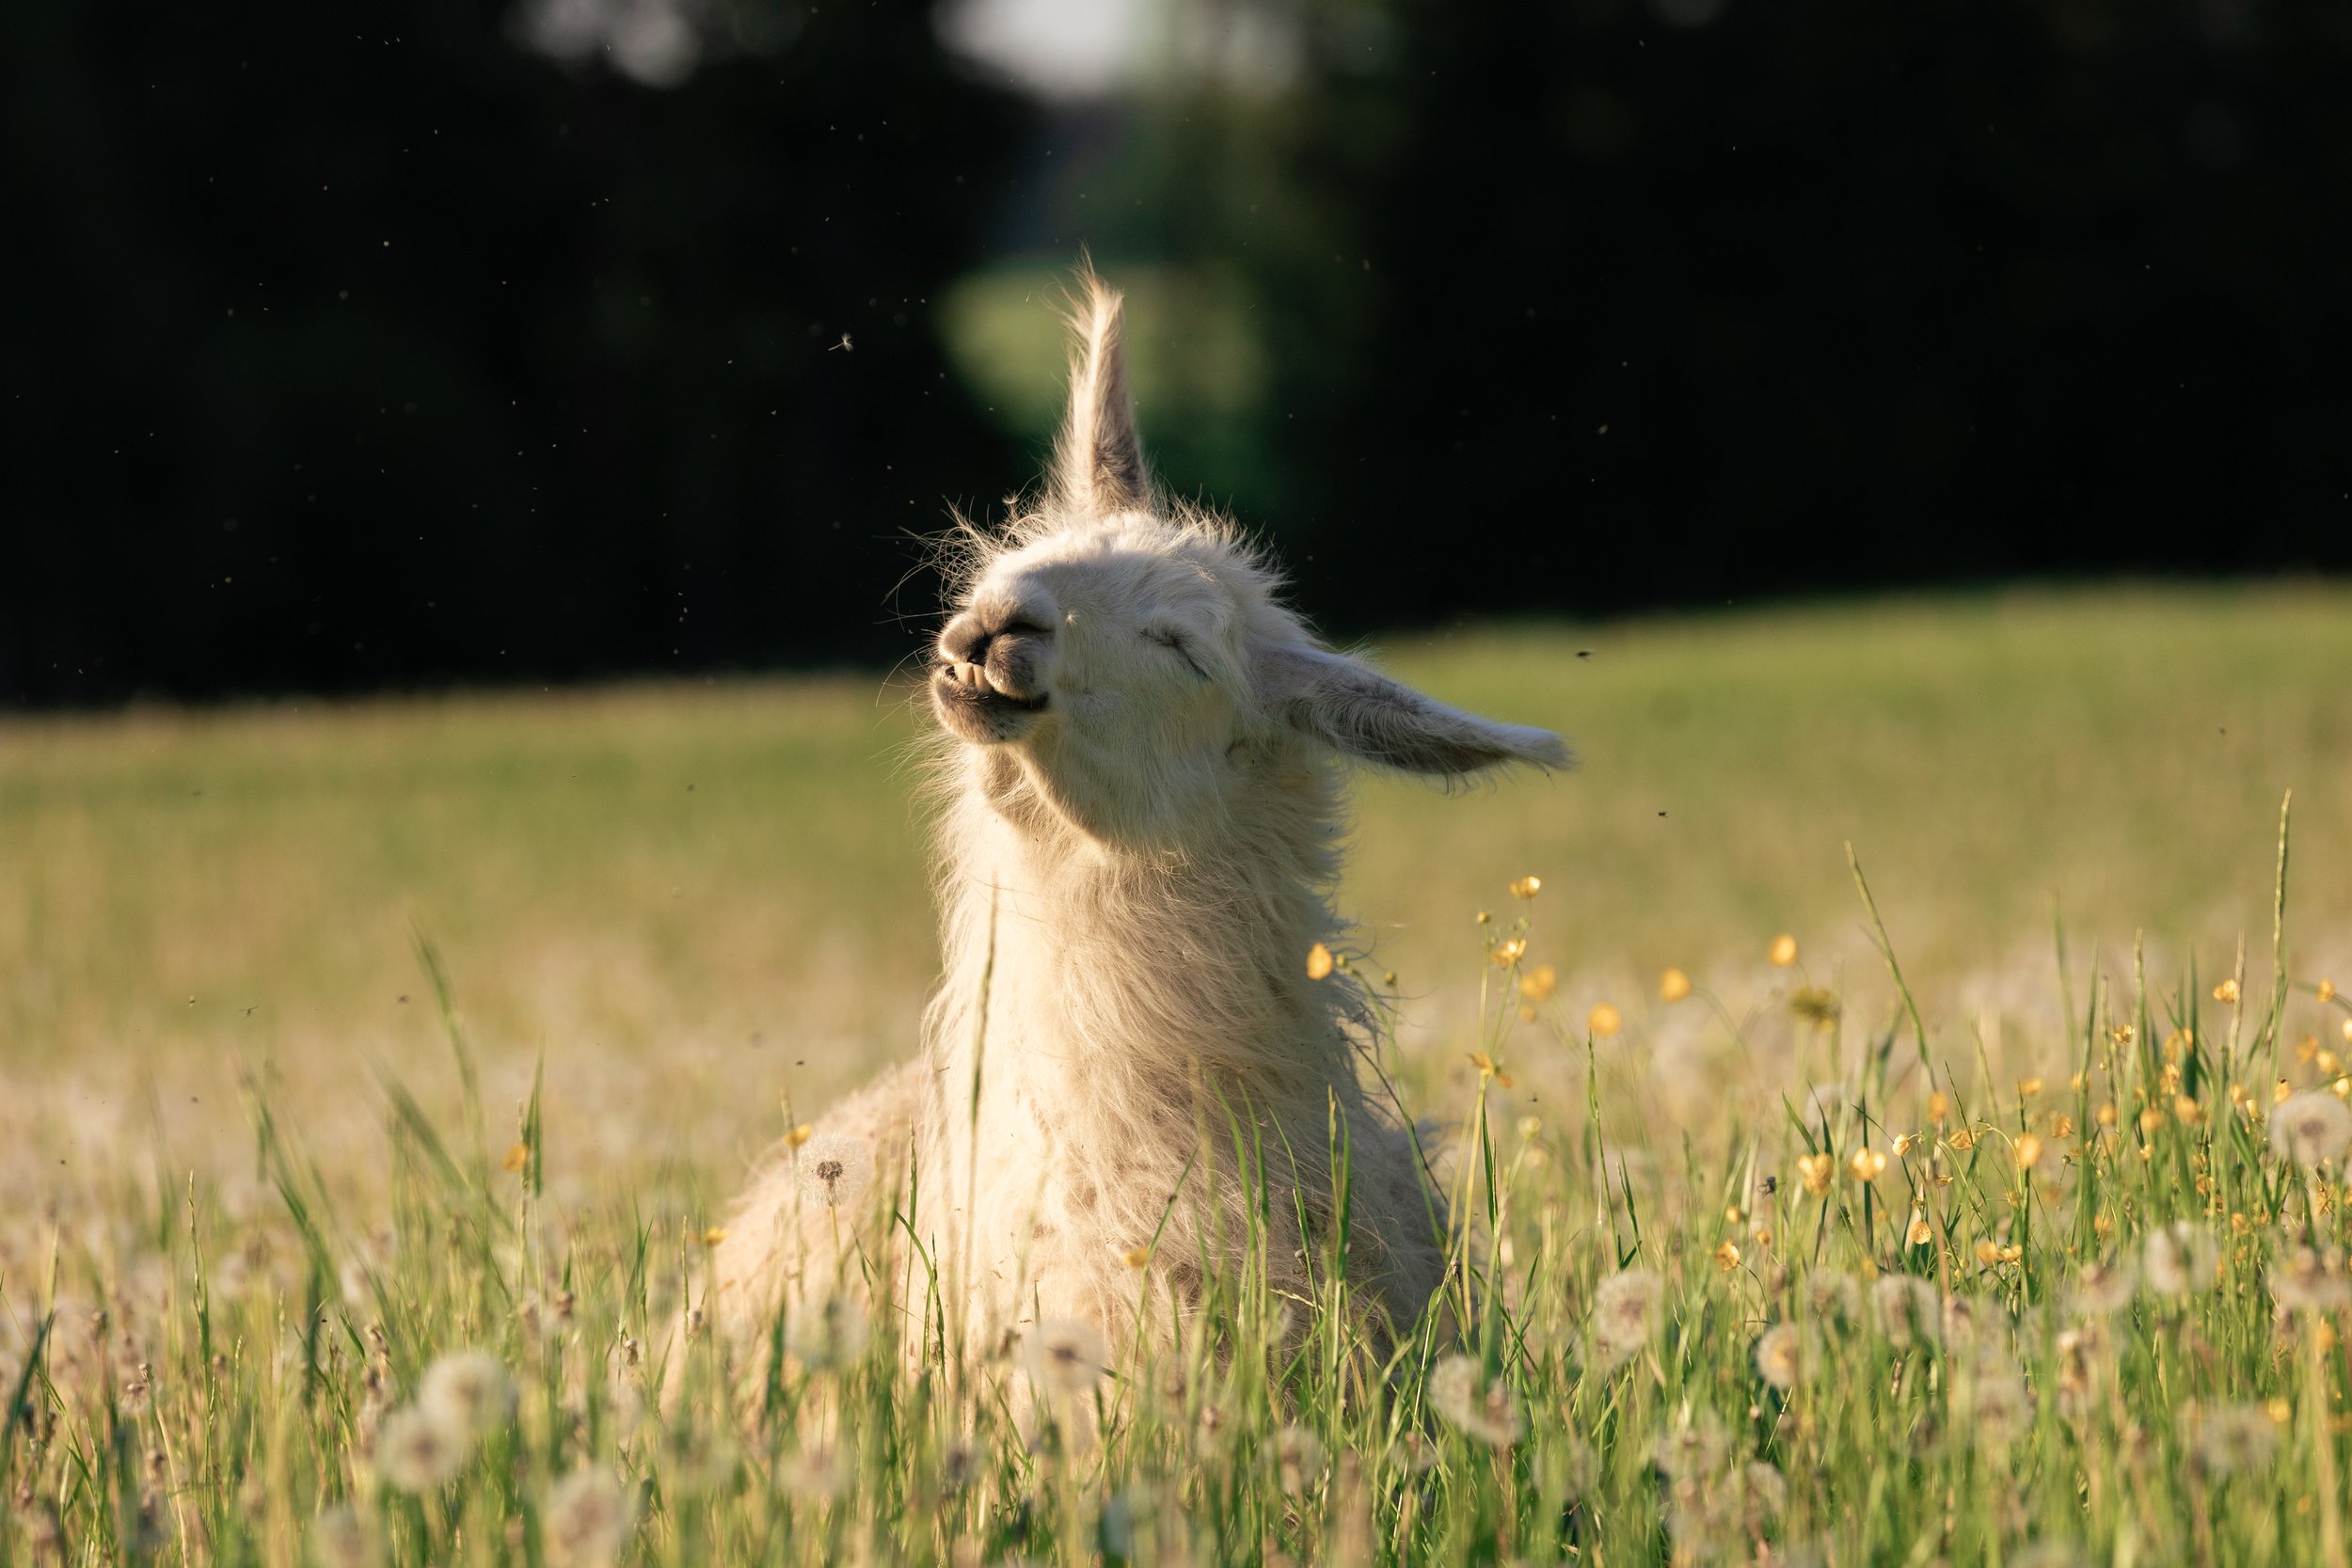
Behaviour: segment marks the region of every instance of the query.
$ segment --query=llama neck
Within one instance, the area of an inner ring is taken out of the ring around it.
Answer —
[[[1333,862],[1328,807],[1295,814],[1298,832],[1244,835],[1226,827],[1178,853],[1135,857],[1108,851],[1065,828],[1005,816],[980,800],[965,799],[953,809],[946,895],[948,974],[934,1018],[934,1047],[958,1060],[981,1040],[991,1076],[1054,1089],[1056,1102],[1083,1108],[1092,1088],[1130,1104],[1136,1090],[1172,1094],[1196,1079],[1275,1111],[1305,1101],[1320,1114],[1328,1089],[1356,1082],[1345,1028],[1353,991],[1306,977],[1306,953],[1336,929],[1327,893]]]

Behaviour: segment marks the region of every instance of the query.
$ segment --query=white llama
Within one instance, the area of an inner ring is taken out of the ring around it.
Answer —
[[[842,1160],[919,1186],[913,1227],[948,1310],[946,1332],[983,1350],[1050,1318],[1093,1324],[1115,1345],[1143,1320],[1162,1331],[1201,1295],[1201,1268],[1238,1260],[1251,1178],[1233,1168],[1234,1127],[1259,1145],[1274,1223],[1259,1275],[1265,1288],[1306,1299],[1333,1252],[1329,1126],[1336,1110],[1352,1152],[1347,1261],[1374,1343],[1409,1327],[1440,1286],[1442,1205],[1430,1196],[1411,1131],[1359,1076],[1373,1022],[1349,971],[1310,977],[1310,950],[1344,940],[1330,903],[1345,818],[1344,768],[1355,762],[1452,780],[1514,763],[1565,765],[1560,737],[1454,711],[1319,643],[1278,597],[1276,577],[1228,523],[1157,496],[1145,473],[1123,374],[1120,298],[1086,272],[1080,278],[1071,404],[1045,494],[998,535],[967,530],[954,612],[938,637],[928,693],[938,722],[943,800],[936,835],[946,966],[916,1057],[834,1110],[805,1148],[784,1148],[738,1202],[713,1257],[706,1307],[723,1333],[763,1346],[778,1314],[834,1289],[847,1228],[821,1200]]]

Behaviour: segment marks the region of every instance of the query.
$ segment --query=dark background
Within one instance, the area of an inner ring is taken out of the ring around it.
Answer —
[[[717,3],[684,12],[700,45],[692,70],[644,71],[534,47],[515,4],[93,6],[15,0],[0,9],[0,253],[9,315],[0,350],[0,705],[56,705],[895,659],[937,598],[917,542],[956,503],[985,515],[1037,469],[1042,417],[991,391],[984,333],[1027,296],[981,285],[1066,268],[1084,242],[1112,278],[1156,291],[1160,341],[1220,355],[1197,388],[1145,375],[1145,437],[1168,485],[1230,505],[1295,567],[1306,609],[1341,634],[1492,612],[1589,612],[2026,576],[2341,570],[2351,564],[2352,4],[2090,0],[1168,3],[1168,57],[1109,97],[1048,103],[946,49],[925,5]],[[1279,70],[1217,70],[1197,46],[1269,37]]]

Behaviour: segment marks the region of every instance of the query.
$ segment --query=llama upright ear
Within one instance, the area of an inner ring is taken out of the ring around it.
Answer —
[[[1457,778],[1518,762],[1546,768],[1573,766],[1573,758],[1560,736],[1547,730],[1493,721],[1450,707],[1380,673],[1360,661],[1300,643],[1259,647],[1253,659],[1260,696],[1270,713],[1344,754],[1370,764],[1427,775]]]
[[[1124,365],[1121,296],[1102,282],[1089,263],[1082,263],[1068,316],[1076,340],[1073,350],[1070,408],[1056,445],[1051,488],[1066,509],[1096,516],[1145,505],[1150,487],[1137,436]]]

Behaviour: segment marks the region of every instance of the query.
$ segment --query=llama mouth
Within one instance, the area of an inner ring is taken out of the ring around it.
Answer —
[[[980,733],[976,738],[1003,739],[1025,718],[1045,712],[1050,700],[1045,693],[1025,697],[1007,693],[996,687],[992,676],[977,665],[947,663],[935,667],[930,683],[933,704],[943,718],[970,734],[976,720]]]

